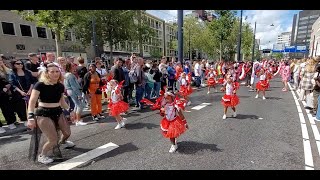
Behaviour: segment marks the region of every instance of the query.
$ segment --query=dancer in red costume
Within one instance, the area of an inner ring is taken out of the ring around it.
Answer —
[[[233,84],[231,77],[229,76],[226,77],[226,82],[223,89],[221,89],[225,91],[225,95],[222,98],[221,102],[224,107],[224,112],[223,119],[226,119],[227,115],[226,117],[228,107],[231,107],[234,112],[233,117],[235,117],[237,116],[236,111],[236,107],[240,102],[238,97],[236,94],[236,89],[238,88],[234,82]]]
[[[175,96],[175,95],[170,92],[166,92],[164,96],[165,102],[164,107],[160,109],[162,110],[160,111],[164,112],[164,117],[161,121],[160,125],[162,132],[162,133],[165,138],[169,138],[172,144],[172,145],[169,151],[171,153],[175,152],[178,148],[177,141],[176,141],[179,136],[185,132],[188,127],[186,120],[182,112],[184,108],[184,104],[183,103],[179,103],[179,101]]]
[[[262,92],[263,96],[263,100],[267,99],[265,97],[265,89],[266,91],[269,87],[269,83],[267,78],[267,74],[265,70],[263,69],[261,69],[257,74],[257,75],[259,78],[260,79],[256,86],[257,92],[257,94],[255,98],[258,98],[259,97],[259,93]]]
[[[123,98],[121,91],[122,85],[124,81],[123,81],[118,84],[116,80],[112,80],[110,81],[111,93],[111,98],[110,96],[111,101],[108,106],[110,107],[110,113],[109,111],[110,116],[116,117],[115,118],[118,123],[115,129],[119,129],[125,126],[125,122],[127,119],[120,116],[120,114],[125,112],[128,111],[129,107],[128,103],[127,103],[122,100]]]
[[[183,72],[182,74],[181,72],[181,76],[178,82],[179,82],[180,86],[179,94],[188,102],[187,105],[189,106],[191,105],[191,101],[190,101],[188,96],[193,92],[191,85],[191,79],[186,75],[187,74]]]
[[[207,82],[208,90],[207,94],[210,94],[210,89],[212,86],[215,90],[216,93],[217,91],[216,87],[215,89],[216,81],[217,74],[216,71],[212,68],[211,68],[208,73],[207,76],[208,81]]]

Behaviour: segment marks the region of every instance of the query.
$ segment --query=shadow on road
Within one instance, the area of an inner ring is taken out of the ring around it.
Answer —
[[[20,138],[23,137],[19,135],[17,136],[13,136],[2,138],[0,138],[0,146],[7,143],[18,142],[27,140],[29,138]]]
[[[276,97],[266,97],[266,99],[279,100],[283,99],[282,98]]]
[[[134,123],[126,124],[125,128],[128,130],[132,130],[145,128],[150,129],[159,128],[159,125],[151,123],[142,123],[138,122],[140,123]]]
[[[239,115],[238,113],[236,118],[232,118],[235,119],[259,119],[259,116],[255,115],[240,114]]]
[[[136,151],[139,149],[138,147],[131,143],[125,143],[127,144],[119,145],[119,147],[107,153],[92,160],[84,164],[77,167],[77,168],[81,168],[86,167],[93,164],[95,162],[96,162],[112,157],[129,152]]]
[[[200,151],[211,150],[209,151],[216,152],[220,152],[223,150],[216,147],[218,146],[215,144],[206,144],[198,142],[192,141],[182,141],[177,143],[179,148],[178,147],[177,152],[181,153],[182,154],[194,154]]]

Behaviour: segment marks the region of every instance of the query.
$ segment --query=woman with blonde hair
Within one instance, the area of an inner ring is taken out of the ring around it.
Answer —
[[[8,82],[9,78],[9,74],[11,73],[11,69],[10,69],[5,65],[4,60],[2,57],[4,56],[0,56],[0,77],[2,77],[6,79]]]
[[[70,126],[68,124],[63,114],[62,108],[69,110],[69,105],[65,102],[64,93],[64,85],[60,82],[62,82],[63,77],[57,65],[53,63],[49,63],[46,68],[41,74],[39,81],[34,86],[31,95],[29,103],[28,118],[28,127],[34,130],[34,135],[31,141],[30,155],[35,161],[38,153],[39,140],[38,135],[38,127],[47,138],[47,142],[43,145],[42,150],[38,158],[38,162],[45,164],[53,162],[53,159],[48,156],[50,151],[54,149],[54,147],[58,147],[61,145],[66,148],[70,148],[76,146],[71,141],[67,141],[71,134]],[[61,138],[58,141],[58,129],[61,130],[62,134]],[[35,105],[39,98],[38,108],[35,111]],[[34,142],[34,149],[32,147]]]
[[[312,96],[313,87],[312,80],[314,78],[316,61],[313,59],[308,59],[307,62],[306,66],[301,71],[300,78],[301,76],[301,87],[300,100],[303,100],[303,97],[306,97],[306,101],[307,107],[305,108],[309,108],[309,109],[313,107]]]
[[[301,60],[295,59],[294,60],[294,65],[292,73],[293,71],[294,86],[295,91],[298,87],[299,85],[299,75],[301,68],[300,69],[300,64]]]

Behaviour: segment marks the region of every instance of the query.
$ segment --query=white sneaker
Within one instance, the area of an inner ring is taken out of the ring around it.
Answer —
[[[226,119],[226,114],[224,114],[223,117],[223,119]]]
[[[208,91],[207,94],[210,94],[210,91]]]
[[[217,88],[216,90],[215,88],[215,92],[218,92]]]
[[[237,113],[235,111],[233,114],[233,117],[236,117],[237,115]]]
[[[48,164],[53,162],[54,160],[48,157],[49,156],[39,155],[38,158],[38,162],[42,163],[43,164]]]
[[[266,99],[264,95],[263,98],[264,101]]]
[[[96,116],[92,116],[92,117],[94,121],[98,121],[100,119]]]
[[[88,124],[82,121],[78,121],[77,123],[76,121],[76,126],[81,126],[86,125]]]
[[[105,119],[105,116],[101,115],[103,114],[99,114],[97,115],[98,119]]]
[[[62,143],[60,144],[62,148],[66,149],[74,147],[75,145],[73,142],[69,141],[65,141],[65,142],[63,145]]]
[[[172,153],[176,151],[178,147],[177,144],[176,145],[172,145],[169,151],[171,153]]]
[[[123,118],[121,122],[121,126],[124,127],[125,126],[125,122],[128,120],[125,118]]]
[[[5,133],[7,131],[2,127],[0,127],[0,134]]]
[[[191,105],[191,101],[188,101],[187,105],[190,106]]]
[[[8,126],[8,127],[10,130],[18,128],[13,124],[13,123],[9,125]]]
[[[121,123],[118,123],[116,127],[113,129],[119,130],[117,129],[121,129]]]
[[[120,115],[128,115],[125,113],[120,113]]]
[[[260,97],[259,96],[258,93],[255,97],[256,98]]]
[[[26,122],[28,121],[24,122],[24,126],[27,127],[27,123],[29,122]]]

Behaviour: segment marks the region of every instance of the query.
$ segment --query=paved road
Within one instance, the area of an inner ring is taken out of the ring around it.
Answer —
[[[271,87],[266,96],[266,100],[254,98],[255,94],[242,85],[238,93],[241,103],[237,110],[238,118],[228,118],[233,114],[229,112],[227,120],[222,120],[223,110],[220,101],[223,93],[219,92],[206,95],[206,88],[196,92],[191,97],[192,104],[185,113],[190,129],[178,139],[179,150],[172,154],[168,152],[170,147],[170,142],[161,136],[159,124],[161,118],[157,112],[146,110],[142,113],[136,112],[127,115],[128,121],[125,129],[113,130],[116,124],[115,120],[109,117],[103,121],[80,127],[72,126],[72,134],[71,139],[77,145],[74,149],[62,150],[65,160],[73,158],[110,142],[117,144],[119,147],[84,164],[73,169],[80,170],[143,169],[179,169],[250,170],[270,169],[275,170],[288,170],[293,169],[302,170],[306,168],[305,150],[307,152],[302,134],[300,119],[292,93],[281,91],[282,87],[278,78],[271,82]],[[31,163],[27,159],[30,135],[26,132],[22,134],[0,138],[0,169],[47,169],[51,166],[62,162],[55,162],[49,166]],[[313,168],[320,169],[319,155],[312,129],[309,122],[308,117],[302,103],[299,102],[303,110],[302,115],[305,119],[309,137],[308,141],[311,145]],[[203,103],[211,103],[198,110],[191,109]],[[318,128],[319,124],[315,124]]]

